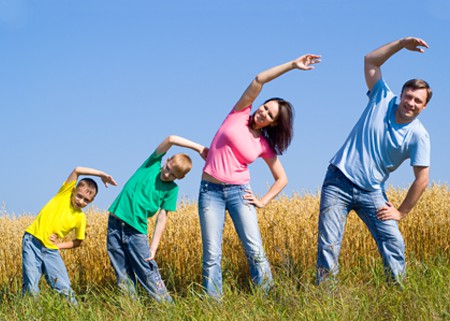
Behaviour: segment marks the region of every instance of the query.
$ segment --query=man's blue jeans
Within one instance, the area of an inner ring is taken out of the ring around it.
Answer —
[[[318,285],[327,278],[335,279],[339,269],[338,261],[347,215],[353,209],[366,225],[375,240],[389,279],[395,282],[401,282],[405,275],[406,266],[404,253],[405,249],[403,238],[399,230],[397,221],[393,220],[381,221],[376,216],[377,209],[385,205],[388,200],[385,194],[382,190],[370,192],[361,189],[350,181],[336,166],[330,165],[326,174],[322,188],[320,204],[320,212],[318,230],[317,276],[316,280]]]
[[[253,283],[264,290],[268,291],[272,282],[272,274],[263,248],[262,241],[259,229],[256,210],[254,206],[247,203],[243,196],[248,193],[244,190],[250,190],[250,185],[215,184],[202,180],[199,195],[199,214],[202,234],[203,254],[203,285],[207,294],[218,299],[222,296],[222,273],[221,269],[222,247],[222,240],[226,211],[227,209],[233,222],[237,233],[243,245],[248,260],[251,276]]]
[[[70,303],[77,305],[74,293],[71,287],[71,285],[67,270],[59,252],[59,250],[46,248],[41,241],[29,233],[25,232],[23,236],[22,243],[23,284],[22,289],[22,294],[30,293],[36,296],[39,292],[39,282],[42,275],[43,274],[49,286],[54,289],[59,293],[65,296]]]
[[[139,232],[115,216],[110,214],[108,222],[107,243],[107,249],[111,264],[115,271],[119,288],[126,293],[134,297],[136,296],[136,278],[153,298],[159,302],[171,302],[173,301],[166,288],[160,274],[155,260],[147,261],[145,260],[151,256],[148,240],[148,236]]]

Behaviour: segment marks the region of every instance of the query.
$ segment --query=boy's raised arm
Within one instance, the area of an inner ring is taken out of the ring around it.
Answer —
[[[156,153],[159,155],[165,153],[174,145],[191,149],[199,153],[200,157],[204,158],[205,160],[208,152],[208,148],[192,141],[179,136],[174,135],[170,135],[162,141],[158,147],[157,146]]]
[[[105,187],[108,187],[108,183],[112,185],[117,186],[117,184],[113,177],[106,173],[102,171],[96,169],[78,166],[71,172],[66,181],[68,183],[72,181],[77,180],[80,175],[95,176],[100,177],[102,181],[105,185]]]

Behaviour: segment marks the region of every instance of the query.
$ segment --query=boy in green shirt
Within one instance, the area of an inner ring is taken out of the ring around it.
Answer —
[[[59,249],[70,249],[80,246],[85,237],[86,219],[82,209],[93,201],[98,191],[97,183],[92,178],[83,178],[76,184],[80,175],[99,176],[107,188],[108,184],[117,185],[114,179],[109,175],[99,170],[77,166],[71,173],[58,192],[40,211],[33,223],[27,228],[22,241],[23,286],[22,290],[23,294],[29,293],[36,295],[39,291],[38,284],[43,273],[48,284],[58,292],[66,296],[69,301],[77,305],[66,268],[60,254]],[[75,239],[59,243],[57,239],[63,239],[71,230],[75,230]]]
[[[159,243],[167,221],[168,212],[176,210],[178,187],[174,181],[182,178],[191,170],[192,162],[187,154],[177,154],[167,159],[165,163],[161,168],[162,158],[170,148],[173,145],[189,148],[198,152],[202,158],[206,159],[207,148],[184,138],[172,135],[168,137],[161,143],[147,160],[142,164],[128,181],[109,209],[109,216],[107,238],[107,249],[111,264],[115,272],[119,288],[132,296],[136,296],[136,278],[150,295],[159,302],[172,302],[172,299],[166,288],[158,270],[158,266],[154,260]],[[155,214],[159,211],[151,243],[148,242],[148,230],[147,219]]]

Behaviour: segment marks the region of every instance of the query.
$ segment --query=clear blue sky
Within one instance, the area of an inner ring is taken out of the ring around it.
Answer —
[[[316,193],[320,187],[329,160],[341,145],[361,113],[367,101],[363,72],[363,55],[381,45],[404,36],[418,36],[427,41],[431,48],[424,54],[402,51],[390,59],[382,68],[384,78],[396,93],[409,78],[422,78],[428,80],[434,91],[433,99],[420,117],[432,139],[431,180],[438,183],[448,183],[450,179],[449,160],[450,117],[449,62],[450,4],[449,0],[407,1],[386,1],[337,0],[295,1],[240,0],[218,1],[194,0],[188,1],[48,0],[44,1],[0,0],[0,99],[1,109],[0,201],[8,213],[36,213],[57,191],[72,169],[77,165],[98,168],[112,174],[121,187],[163,138],[170,134],[177,134],[208,145],[225,116],[255,75],[261,71],[306,53],[322,54],[323,60],[313,72],[294,71],[266,85],[256,104],[274,95],[289,99],[296,107],[295,138],[287,153],[280,158],[290,178],[284,194],[311,192]],[[180,183],[180,196],[196,201],[203,161],[190,151],[194,161],[193,171]],[[253,190],[262,195],[273,181],[270,172],[261,159],[250,166]],[[407,161],[389,180],[389,185],[406,188],[413,179],[412,171]],[[122,188],[101,189],[93,205],[106,210]]]

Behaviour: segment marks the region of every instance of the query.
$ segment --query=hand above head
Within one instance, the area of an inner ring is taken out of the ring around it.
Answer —
[[[105,175],[101,175],[101,179],[103,183],[104,183],[106,188],[108,188],[108,183],[114,186],[117,186],[117,184],[115,180],[114,181],[113,177],[105,173],[103,174]]]
[[[321,57],[320,55],[310,54],[306,54],[298,58],[293,61],[295,67],[301,70],[311,70],[316,68],[311,64],[316,64],[321,62]]]
[[[413,51],[424,52],[424,49],[419,47],[422,47],[429,48],[428,44],[422,39],[421,38],[411,37],[407,37],[400,40],[400,43],[403,48]]]

